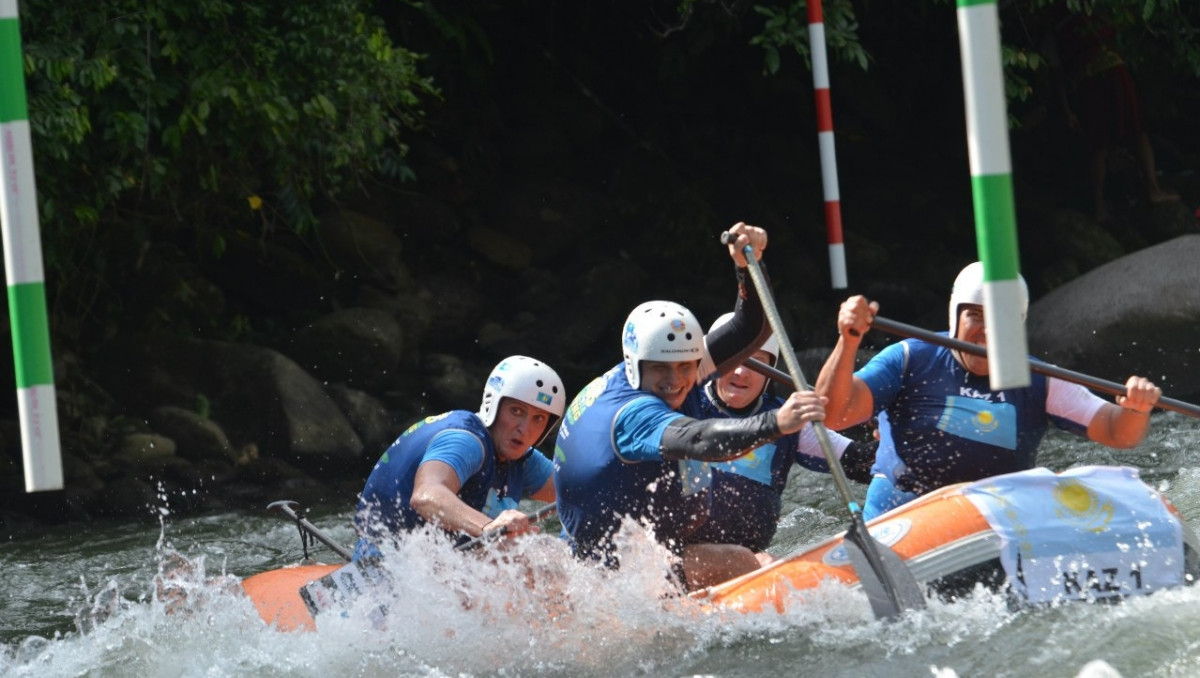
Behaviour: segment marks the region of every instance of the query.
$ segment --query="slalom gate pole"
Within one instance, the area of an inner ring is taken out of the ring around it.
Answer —
[[[1002,68],[998,9],[996,0],[957,0],[957,13],[963,73],[965,106],[967,110],[967,133],[978,253],[984,270],[984,302],[990,387],[995,390],[1028,386],[1031,382],[1027,356],[1027,340],[1020,302],[1019,264],[1005,95]]]
[[[9,313],[13,345],[26,492],[63,489],[63,475],[53,370],[51,355],[30,129],[28,118],[17,0],[0,0],[0,183],[0,212],[7,282]]]
[[[821,0],[807,0],[811,56],[823,190],[832,287],[836,289],[844,289],[848,286],[843,236],[831,102],[829,84],[828,62]]]

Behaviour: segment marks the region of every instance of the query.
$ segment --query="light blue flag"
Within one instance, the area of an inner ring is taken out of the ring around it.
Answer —
[[[1072,469],[1057,475],[1043,468],[989,478],[964,487],[961,493],[974,503],[1001,539],[1001,561],[1013,591],[1034,603],[1068,599],[1093,599],[1146,594],[1160,589],[1181,586],[1184,578],[1183,528],[1156,491],[1140,481],[1135,468],[1090,466]]]
[[[774,457],[777,448],[774,442],[765,444],[745,455],[730,461],[713,463],[712,468],[721,471],[742,476],[756,481],[762,484],[770,486],[772,481],[771,471]]]
[[[1015,451],[1017,442],[1017,424],[1015,407],[1011,403],[1001,402],[991,402],[987,400],[960,396],[951,396],[946,399],[946,406],[937,424],[939,429],[957,436]]]

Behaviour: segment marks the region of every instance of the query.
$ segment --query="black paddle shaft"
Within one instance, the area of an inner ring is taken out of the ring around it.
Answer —
[[[462,543],[456,546],[456,550],[463,551],[469,550],[499,538],[508,532],[506,527],[502,527],[482,534],[468,541]],[[549,518],[557,512],[557,506],[554,502],[526,515],[531,523],[538,523]]]
[[[873,328],[903,337],[917,339],[974,355],[986,357],[988,353],[984,347],[910,325],[876,316],[871,324]],[[1126,387],[1122,384],[1097,378],[1036,360],[1029,360],[1030,369],[1042,374],[1078,384],[1112,395],[1125,395]],[[1200,418],[1200,406],[1163,396],[1156,402],[1156,407],[1173,411],[1190,416]]]

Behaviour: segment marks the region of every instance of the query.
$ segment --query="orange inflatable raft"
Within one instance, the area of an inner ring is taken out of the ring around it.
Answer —
[[[1018,598],[1034,602],[1062,599],[1092,600],[1146,594],[1162,588],[1193,584],[1200,575],[1200,542],[1173,505],[1139,480],[1132,469],[1087,467],[1059,475],[1041,469],[1040,485],[1014,494],[997,489],[987,480],[944,487],[868,522],[867,527],[873,539],[894,551],[928,592],[949,597],[970,591],[980,582],[991,588],[1020,589]],[[747,612],[784,611],[796,592],[812,588],[828,579],[856,587],[861,585],[842,544],[844,533],[742,576],[692,594],[694,599]],[[1144,528],[1132,536],[1115,528],[1123,508],[1138,525],[1156,523],[1154,534]],[[1037,511],[1048,518],[1038,531],[1020,522],[1021,514]],[[1116,477],[1124,484],[1108,488],[1091,480],[1096,471]],[[1040,563],[1028,553],[1038,548],[1055,550]],[[1106,556],[1105,551],[1116,553],[1139,551],[1133,558]],[[1119,503],[1131,497],[1143,504],[1124,508]],[[983,502],[968,497],[973,492],[993,495]],[[1150,517],[1146,503],[1160,509],[1156,517]],[[998,477],[1012,480],[1033,472]],[[1040,573],[1044,580],[1035,585],[1033,575]],[[1155,570],[1146,569],[1147,553]]]
[[[301,589],[341,568],[344,564],[315,564],[284,568],[263,572],[244,579],[242,583],[244,591],[252,600],[261,618],[268,624],[286,631],[310,631],[316,628],[314,618],[301,594]]]
[[[971,590],[979,583],[994,589],[1006,589],[1020,599],[1035,603],[1058,599],[1094,600],[1138,595],[1193,583],[1200,577],[1200,542],[1172,504],[1139,479],[1135,470],[1121,467],[1083,467],[1059,474],[1040,469],[940,489],[868,522],[868,531],[877,542],[895,552],[927,592],[948,597]],[[828,579],[859,588],[859,578],[846,553],[840,534],[755,571],[690,595],[699,602],[751,613],[773,610],[781,612],[802,599],[795,592],[811,589]],[[268,571],[245,579],[243,585],[263,620],[283,630],[315,630],[313,610],[325,610],[344,596],[362,593],[382,580],[367,563],[305,566]]]

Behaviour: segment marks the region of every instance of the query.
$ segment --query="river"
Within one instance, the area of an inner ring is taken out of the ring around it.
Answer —
[[[268,512],[176,517],[168,505],[147,507],[147,522],[54,528],[37,537],[0,543],[0,676],[322,676],[716,676],[732,678],[778,675],[867,676],[1052,676],[1096,678],[1200,675],[1200,588],[1167,591],[1113,605],[1075,603],[1039,608],[1012,608],[1001,595],[981,590],[953,602],[932,601],[927,609],[890,624],[876,621],[862,595],[830,584],[784,614],[705,613],[693,603],[663,596],[663,572],[652,546],[633,538],[629,566],[612,576],[562,558],[561,544],[549,534],[522,540],[517,550],[525,566],[481,562],[419,538],[401,550],[393,576],[403,584],[383,630],[353,613],[324,620],[318,633],[284,633],[262,624],[249,601],[236,593],[238,579],[264,570],[297,563],[303,556],[295,525]],[[1137,451],[1112,451],[1054,431],[1043,445],[1041,463],[1057,471],[1078,464],[1130,465],[1174,503],[1192,526],[1200,525],[1200,423],[1179,414],[1155,414],[1150,436]],[[796,470],[785,495],[784,517],[771,552],[781,555],[843,529],[847,521],[828,476]],[[154,593],[160,570],[181,555],[196,571],[182,580],[187,599],[182,611],[170,612]],[[310,520],[345,545],[351,543],[350,507],[310,507]],[[92,623],[76,621],[79,610],[108,609]],[[337,562],[336,556],[318,545],[312,553],[327,562]]]

